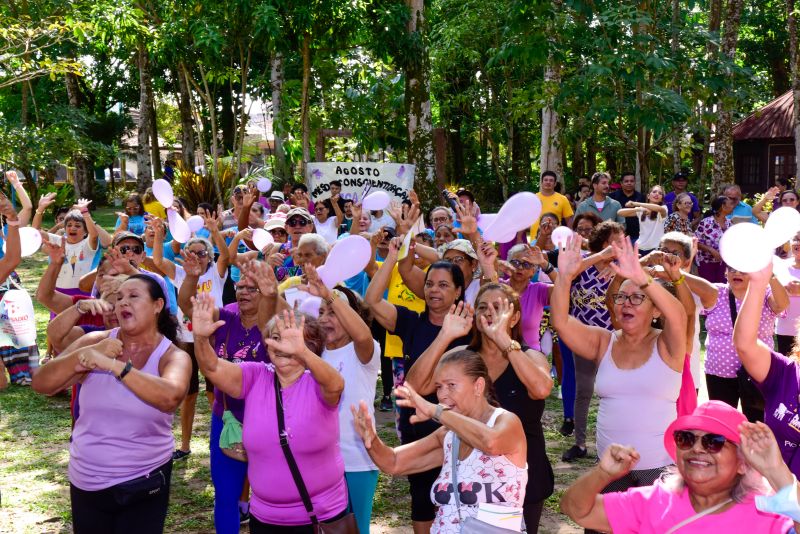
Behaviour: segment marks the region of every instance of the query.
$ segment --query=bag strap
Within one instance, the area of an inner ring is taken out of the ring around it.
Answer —
[[[453,431],[451,431],[452,435],[451,448],[451,478],[453,485],[453,493],[455,500],[459,520],[459,524],[462,524],[460,509],[460,505],[461,505],[459,496],[457,474],[457,465],[460,446],[460,440],[457,434]]]
[[[284,412],[283,411],[281,390],[278,375],[273,373],[278,427],[280,444],[296,486],[313,525],[318,525],[319,522],[314,512],[312,502],[294,457],[289,446],[288,439],[288,435],[285,430]]]
[[[738,312],[736,306],[735,298],[729,286],[728,290],[729,306],[730,310],[731,322],[732,326],[735,327],[736,320],[738,316]]]
[[[664,534],[671,534],[682,528],[687,525],[700,519],[705,516],[715,512],[730,503],[733,499],[728,499],[712,507],[702,511],[686,519],[674,526]]]

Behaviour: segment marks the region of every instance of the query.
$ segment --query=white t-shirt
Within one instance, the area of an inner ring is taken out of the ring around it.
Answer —
[[[464,301],[474,306],[476,299],[478,293],[481,287],[480,279],[473,279],[468,285],[465,291],[464,296]]]
[[[365,448],[362,440],[356,430],[350,406],[359,404],[360,400],[365,400],[369,406],[370,416],[374,419],[374,410],[373,401],[375,397],[377,377],[380,371],[380,347],[378,342],[374,340],[374,350],[371,360],[366,364],[362,364],[355,352],[354,341],[338,349],[327,349],[323,350],[321,357],[343,376],[345,384],[338,410],[339,416],[340,448],[344,463],[346,472],[360,472],[377,470]]]
[[[652,220],[648,214],[643,221],[639,219],[640,232],[637,244],[640,250],[650,250],[658,248],[664,233],[664,220],[660,213]]]
[[[368,230],[371,234],[377,231],[382,227],[396,228],[396,224],[394,220],[388,213],[385,209],[380,218],[373,215],[370,226]]]
[[[594,201],[596,207],[599,213],[600,212],[603,210],[606,201],[605,200],[603,201]]]
[[[800,296],[793,296],[789,295],[789,304],[784,317],[778,317],[776,320],[776,334],[787,336],[795,336],[797,332],[797,323],[800,318]],[[776,263],[775,274],[781,284],[786,285],[792,281],[800,281],[800,269],[793,267],[793,260],[789,260],[781,263]]]
[[[90,272],[92,268],[95,257],[99,249],[92,249],[90,245],[90,238],[87,237],[78,243],[74,244],[66,243],[65,248],[66,252],[64,262],[59,273],[56,283],[56,288],[70,289],[77,288],[81,277]],[[50,242],[56,244],[60,244],[61,240],[67,237],[56,236],[52,234],[48,234]]]
[[[213,297],[217,308],[223,308],[223,303],[222,298],[224,285],[227,278],[227,270],[224,278],[220,277],[218,271],[217,266],[212,262],[206,272],[198,278],[196,294],[208,293]],[[194,338],[187,326],[191,319],[179,308],[178,316],[180,325],[179,332],[179,340],[186,342],[193,342]],[[186,277],[186,273],[182,266],[175,265],[175,279],[173,282],[177,290],[179,291]]]
[[[329,216],[327,220],[322,224],[314,215],[314,220],[315,232],[323,237],[329,245],[331,245],[336,242],[338,235],[338,229],[337,218],[334,216]]]

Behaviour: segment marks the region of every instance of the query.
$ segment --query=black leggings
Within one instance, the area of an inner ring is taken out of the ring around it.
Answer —
[[[257,519],[251,514],[249,526],[250,528],[250,534],[314,534],[314,529],[312,524],[293,526],[287,526],[264,523]],[[323,524],[340,519],[346,515],[347,511],[346,509],[334,517],[322,522]]]
[[[747,417],[749,422],[764,421],[764,410],[756,407],[756,403],[761,401],[750,396],[747,392],[741,390],[738,378],[724,378],[713,375],[705,374],[709,399],[722,401],[736,409],[738,408],[739,401],[741,400],[743,414]]]
[[[159,534],[163,532],[168,507],[172,462],[171,458],[167,463],[153,471],[151,475],[160,471],[164,474],[166,484],[156,496],[143,498],[129,504],[121,505],[115,497],[117,486],[95,491],[82,490],[71,484],[70,489],[73,532],[77,534]]]

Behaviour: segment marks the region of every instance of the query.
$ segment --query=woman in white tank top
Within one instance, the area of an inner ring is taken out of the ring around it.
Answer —
[[[679,394],[686,347],[686,313],[682,304],[664,288],[647,275],[640,265],[637,250],[627,237],[622,244],[612,244],[617,260],[611,266],[617,277],[625,278],[617,292],[609,292],[609,305],[620,329],[614,332],[587,325],[568,315],[570,281],[581,269],[580,243],[577,238],[559,254],[559,273],[551,299],[553,323],[562,339],[575,353],[598,364],[596,390],[601,399],[597,425],[598,456],[612,443],[634,444],[641,454],[640,469],[617,481],[606,490],[618,491],[624,488],[651,484],[664,466],[672,463],[663,446],[663,432],[676,415],[676,402]],[[676,290],[688,291],[680,274],[680,261],[664,266],[675,282]],[[653,321],[662,318],[664,325],[663,330],[653,327]]]

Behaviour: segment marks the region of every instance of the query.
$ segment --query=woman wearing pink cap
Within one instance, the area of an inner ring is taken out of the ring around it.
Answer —
[[[679,417],[668,428],[664,435],[664,446],[677,465],[672,472],[651,486],[635,488],[622,492],[599,494],[604,487],[629,473],[639,460],[639,453],[631,447],[615,444],[605,450],[597,467],[581,477],[566,491],[561,500],[561,510],[583,527],[616,534],[735,532],[780,533],[794,532],[792,521],[786,517],[759,511],[752,497],[768,493],[762,474],[776,490],[786,485],[785,469],[777,462],[764,461],[769,455],[754,439],[766,427],[749,423],[743,414],[721,401],[709,401],[697,407],[691,415]]]

